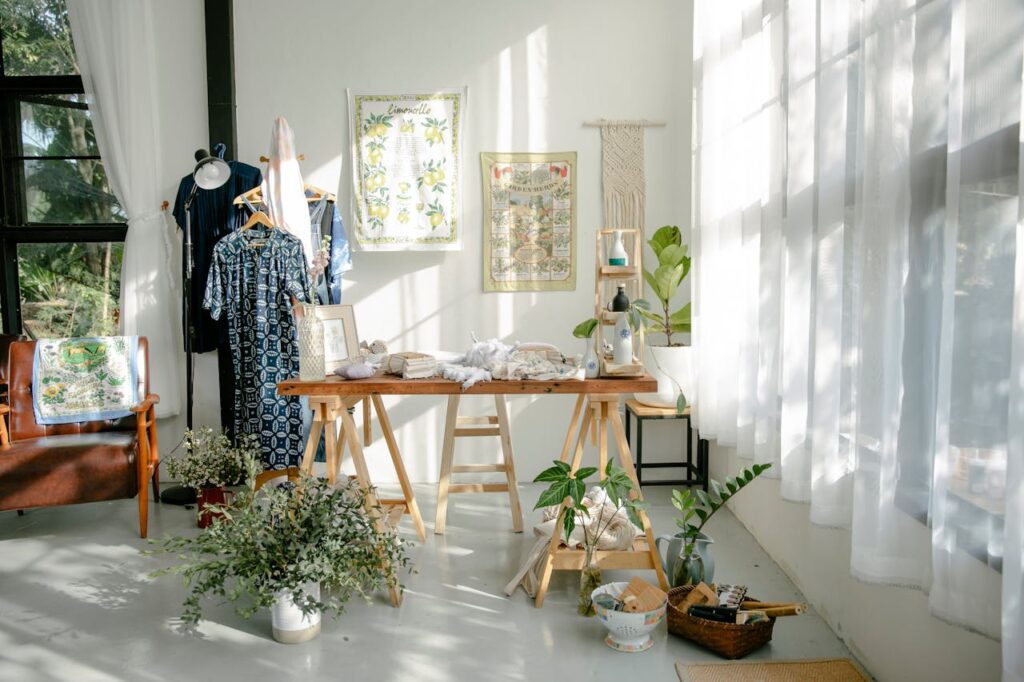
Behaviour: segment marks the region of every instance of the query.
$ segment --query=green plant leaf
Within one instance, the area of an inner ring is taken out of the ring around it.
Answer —
[[[701,508],[694,508],[694,512],[702,522],[706,521],[709,515],[708,512]]]
[[[687,250],[686,247],[676,244],[670,244],[663,248],[661,252],[658,254],[659,264],[673,266],[679,265],[689,260],[686,255]]]
[[[534,480],[534,482],[552,482],[564,480],[568,478],[568,472],[560,467],[554,466],[542,471]]]
[[[649,302],[643,298],[638,298],[634,300],[632,305],[640,309],[645,310],[649,310],[651,306]]]
[[[726,485],[726,486],[730,493],[735,493],[738,489],[736,485],[731,480],[727,480]]]
[[[704,507],[712,507],[713,504],[707,492],[701,489],[697,489],[695,495],[696,493],[697,498]]]
[[[667,246],[674,245],[679,245],[681,242],[681,232],[677,226],[665,225],[658,229],[651,238],[648,243],[659,258],[661,253]]]
[[[754,476],[753,472],[751,470],[747,469],[743,472],[744,479],[745,477],[746,482],[749,482],[753,480]]]
[[[570,481],[566,480],[561,482],[555,483],[541,494],[534,509],[538,509],[550,506],[560,505],[569,494]]]
[[[683,277],[683,265],[674,266],[660,265],[654,272],[652,278],[648,279],[648,284],[653,280],[652,288],[657,296],[663,303],[671,300],[675,293]]]
[[[677,414],[681,414],[684,412],[687,405],[687,401],[685,396],[681,391],[677,398],[676,403],[676,410]]]
[[[591,338],[598,324],[598,320],[595,318],[590,318],[578,324],[573,330],[573,336],[577,338]]]
[[[582,481],[588,478],[598,471],[597,467],[583,467],[578,469],[574,476],[575,479]]]

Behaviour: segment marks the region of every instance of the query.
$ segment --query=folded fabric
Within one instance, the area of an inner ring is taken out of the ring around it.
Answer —
[[[538,380],[562,380],[577,377],[579,367],[567,361],[557,347],[546,343],[520,343],[510,346],[496,339],[481,342],[475,339],[466,355],[441,364],[440,371],[444,378],[461,382],[465,390],[480,381],[533,379]]]
[[[33,406],[37,424],[59,424],[121,418],[131,414],[131,407],[139,403],[137,366],[136,362],[138,336],[99,337],[37,340],[33,368]]]
[[[438,365],[436,359],[429,355],[423,353],[409,352],[390,354],[383,363],[385,373],[398,375],[405,379],[416,379],[429,378],[437,375]]]

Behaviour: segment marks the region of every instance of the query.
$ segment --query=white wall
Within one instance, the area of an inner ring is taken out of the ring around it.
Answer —
[[[550,341],[575,355],[583,344],[570,335],[575,323],[593,314],[593,233],[600,224],[600,131],[580,125],[594,118],[644,118],[668,121],[668,127],[650,129],[646,138],[649,229],[667,223],[684,224],[689,216],[690,64],[691,9],[688,2],[665,0],[624,3],[611,0],[559,2],[532,0],[510,3],[476,1],[341,3],[325,0],[296,3],[253,0],[235,5],[235,56],[239,159],[252,162],[268,151],[272,119],[283,114],[294,130],[306,180],[325,188],[337,188],[347,223],[351,224],[348,125],[345,89],[469,87],[463,163],[464,238],[462,251],[443,253],[357,253],[344,290],[344,302],[354,303],[361,338],[383,338],[393,350],[466,349],[472,331],[483,337]],[[579,152],[578,277],[576,292],[483,294],[480,151],[573,151]],[[520,478],[531,478],[557,454],[572,405],[572,397],[513,398],[513,436]],[[412,480],[437,480],[444,400],[439,396],[387,400]],[[374,478],[382,482],[394,477],[384,466],[384,448],[378,441],[370,451]],[[458,453],[486,459],[496,452],[497,444],[462,441]],[[210,374],[200,377],[200,392],[214,392]],[[485,409],[486,399],[466,399],[467,408]]]
[[[161,178],[162,195],[173,208],[180,178],[190,173],[195,163],[193,151],[208,146],[208,130],[204,36],[205,29],[202,0],[183,0],[173,3],[154,3],[157,49],[157,72],[153,75],[160,103]],[[168,454],[181,439],[185,426],[184,407],[179,416],[158,420],[158,432],[162,454]],[[212,392],[204,391],[197,398],[197,414],[217,414],[216,385]],[[199,374],[216,378],[216,357],[212,354],[199,356]],[[172,254],[170,267],[180,292],[180,247]],[[184,405],[184,352],[178,358],[181,397]],[[180,233],[170,216],[168,222],[173,244],[180,245]],[[180,302],[176,302],[176,307],[167,313],[180,319]]]
[[[928,595],[918,590],[861,582],[850,575],[850,531],[819,527],[809,522],[809,505],[782,501],[778,480],[762,479],[731,501],[728,506],[796,585],[872,675],[885,682],[945,680],[986,681],[1000,679],[1000,643],[937,619],[928,612]],[[712,444],[710,454],[712,477],[720,480],[749,464],[749,460],[740,460],[733,449]],[[908,530],[916,531],[922,547],[929,546],[928,529],[907,517]]]

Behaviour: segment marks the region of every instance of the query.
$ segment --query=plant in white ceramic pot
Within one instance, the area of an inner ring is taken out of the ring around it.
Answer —
[[[165,538],[158,552],[174,554],[181,562],[158,571],[153,575],[180,574],[189,590],[181,620],[191,626],[199,621],[203,597],[217,596],[236,604],[235,611],[246,619],[262,609],[271,609],[274,639],[293,644],[313,638],[319,633],[322,612],[340,614],[349,598],[398,585],[398,569],[408,564],[405,543],[392,530],[378,528],[373,517],[364,509],[366,491],[348,480],[333,486],[323,480],[304,475],[295,483],[255,489],[256,467],[252,464],[247,489],[239,494],[234,504],[219,508],[225,521],[212,524],[197,535]]]
[[[691,390],[693,369],[692,348],[673,336],[691,331],[691,307],[689,303],[677,310],[672,310],[672,301],[690,269],[691,263],[687,247],[681,243],[681,234],[678,227],[666,225],[658,229],[648,242],[658,260],[657,266],[652,270],[643,270],[644,278],[660,305],[660,310],[654,310],[649,302],[643,299],[634,300],[634,307],[645,320],[648,343],[646,358],[648,370],[658,381],[657,393],[636,394],[636,398],[642,403],[657,407],[674,407],[681,413],[687,403],[687,392]],[[665,338],[664,345],[651,343],[651,333],[663,334]]]

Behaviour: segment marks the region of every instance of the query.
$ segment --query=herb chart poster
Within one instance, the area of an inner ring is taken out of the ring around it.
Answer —
[[[481,154],[484,198],[484,291],[563,291],[576,289],[576,153],[485,153]]]
[[[362,250],[457,250],[461,248],[461,205],[460,184],[462,132],[461,128],[465,113],[466,89],[437,91],[430,94],[358,94],[348,91],[353,155],[355,237]]]

